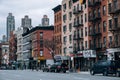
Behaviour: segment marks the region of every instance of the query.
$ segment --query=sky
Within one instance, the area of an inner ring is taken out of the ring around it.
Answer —
[[[44,14],[48,15],[48,18],[50,18],[50,24],[54,24],[54,13],[52,9],[58,5],[62,3],[60,2],[63,0],[0,0],[0,40],[1,40],[3,35],[6,35],[6,18],[8,15],[8,13],[12,13],[15,18],[15,25],[16,29],[21,26],[21,18],[24,18],[25,15],[28,15],[32,20],[32,26],[34,27],[40,24],[41,24],[41,20]]]

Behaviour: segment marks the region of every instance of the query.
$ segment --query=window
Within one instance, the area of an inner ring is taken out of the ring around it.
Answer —
[[[117,29],[118,25],[118,18],[114,18],[114,23],[116,24],[114,24]]]
[[[72,12],[69,12],[69,20],[71,20],[72,16]]]
[[[74,44],[74,51],[78,50],[75,48],[77,47],[75,42]]]
[[[102,39],[98,38],[98,42],[97,47],[101,47],[101,40]]]
[[[65,36],[64,35],[63,40],[63,41],[65,45],[67,41],[67,37]]]
[[[76,6],[74,6],[73,12],[77,11],[76,10]]]
[[[72,35],[69,35],[69,41],[71,44],[72,40]]]
[[[113,19],[109,20],[109,27],[111,30],[112,26],[112,20]]]
[[[112,10],[112,4],[110,2],[108,5],[108,12],[111,12]]]
[[[115,45],[116,45],[120,44],[118,42],[118,35],[115,35]]]
[[[109,36],[109,41],[112,42],[112,36]]]
[[[84,50],[84,46],[82,41],[81,44],[81,49]]]
[[[97,16],[96,15],[96,10],[94,10],[93,17]]]
[[[106,32],[106,25],[107,27],[106,21],[103,21],[103,32]]]
[[[81,24],[83,24],[83,15],[81,15]]]
[[[64,50],[64,54],[66,54],[66,52],[67,48],[65,46]]]
[[[103,9],[103,15],[106,15],[106,6],[104,4]]]
[[[71,9],[72,4],[71,0],[69,2],[69,9]]]
[[[79,39],[80,35],[80,32],[78,28],[77,32],[77,36]]]
[[[59,21],[61,21],[61,13],[59,13]]]
[[[90,26],[89,29],[89,35],[93,34],[92,33],[92,26]]]
[[[79,4],[77,4],[77,12],[79,9]]]
[[[63,15],[63,21],[65,22],[67,19],[66,15],[67,14]]]
[[[40,47],[43,47],[43,40],[40,40]]]
[[[90,19],[92,18],[92,12],[90,10],[89,12],[88,16],[89,14],[88,19]]]
[[[98,8],[98,17],[100,17],[100,8]]]
[[[85,47],[87,50],[87,41],[85,41]]]
[[[112,44],[112,36],[109,36],[109,46],[113,45]]]
[[[85,22],[87,22],[87,15],[85,13]]]
[[[66,33],[67,27],[65,26],[63,26],[63,32]]]
[[[92,47],[92,41],[90,39],[89,42],[90,50]]]
[[[100,23],[98,23],[98,32],[101,32]]]
[[[74,38],[76,38],[76,33],[78,32],[74,31]]]
[[[69,30],[71,33],[72,29],[72,23],[70,23],[69,26]]]
[[[40,38],[43,38],[43,32],[40,32]]]
[[[106,37],[104,37],[103,40],[103,46],[105,49],[106,45]]]
[[[66,8],[66,4],[63,4],[63,9],[65,12]]]
[[[85,4],[85,9],[86,7],[86,2]]]
[[[40,56],[43,56],[43,50],[40,50]]]
[[[85,36],[87,36],[87,27],[85,27]]]
[[[81,29],[81,37],[83,37],[83,29]]]
[[[88,0],[88,5],[92,4],[91,3],[91,0]]]
[[[117,0],[114,0],[113,4],[114,2],[114,9],[118,9],[117,8],[119,4],[119,2],[117,5]]]

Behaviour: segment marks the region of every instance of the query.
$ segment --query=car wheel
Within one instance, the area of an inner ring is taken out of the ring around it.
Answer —
[[[107,71],[104,71],[103,74],[103,76],[107,76],[108,75]]]
[[[116,72],[116,77],[120,77],[120,73],[118,72]]]
[[[44,70],[43,71],[44,73]]]
[[[94,75],[95,74],[93,70],[91,70],[90,73],[92,75]]]
[[[66,70],[64,70],[63,73],[66,73]]]
[[[46,71],[49,72],[49,70]]]

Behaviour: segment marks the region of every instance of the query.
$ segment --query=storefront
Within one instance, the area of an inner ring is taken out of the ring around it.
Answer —
[[[80,51],[75,55],[74,60],[74,65],[76,69],[78,64],[80,71],[88,71],[91,66],[95,63],[96,57],[96,51],[92,50],[83,50],[85,51]]]
[[[106,53],[107,51],[106,55],[107,53],[107,59],[110,60],[120,60],[120,48],[110,48],[112,49],[107,49]]]
[[[63,62],[70,66],[71,65],[70,61],[70,57],[68,56],[56,55],[54,57],[56,62]]]

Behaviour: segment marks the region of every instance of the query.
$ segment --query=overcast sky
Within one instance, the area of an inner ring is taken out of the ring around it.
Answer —
[[[50,24],[54,24],[53,17],[54,19],[53,15],[54,17],[52,9],[53,8],[59,4],[61,4],[61,1],[63,0],[0,0],[0,39],[2,39],[2,36],[5,35],[6,35],[6,18],[10,12],[14,14],[12,15],[15,16],[15,25],[16,29],[21,26],[21,17],[22,19],[25,15],[29,15],[29,16],[32,20],[32,26],[38,26],[36,25],[41,24],[41,18],[42,18],[44,14],[48,15],[48,16],[50,19]]]

